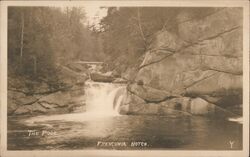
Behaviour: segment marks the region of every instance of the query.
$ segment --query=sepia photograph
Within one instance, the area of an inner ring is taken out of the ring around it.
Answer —
[[[220,6],[164,5],[123,5],[97,2],[78,5],[19,5],[6,5],[6,73],[1,72],[1,77],[6,74],[6,103],[2,100],[2,109],[1,116],[6,115],[1,124],[7,124],[2,128],[6,134],[5,145],[7,151],[73,151],[96,150],[144,152],[150,151],[236,151],[243,152],[244,144],[244,128],[248,127],[248,100],[244,100],[249,87],[248,82],[248,66],[243,66],[249,58],[245,43],[248,39],[244,12],[245,8],[241,5]]]

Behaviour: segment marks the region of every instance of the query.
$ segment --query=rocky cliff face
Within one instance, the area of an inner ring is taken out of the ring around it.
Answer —
[[[162,104],[167,104],[168,108],[173,109],[179,109],[183,110],[183,106],[190,107],[193,103],[193,108],[200,108],[197,113],[205,108],[210,109],[213,104],[217,106],[226,107],[232,105],[238,105],[242,103],[242,78],[243,70],[242,65],[243,61],[242,44],[243,37],[242,32],[242,8],[223,8],[214,10],[214,12],[199,18],[192,18],[192,15],[185,11],[177,16],[179,22],[177,26],[177,31],[173,32],[165,30],[160,31],[155,34],[148,50],[141,65],[140,64],[139,70],[134,78],[133,83],[128,86],[127,100],[121,108],[121,112],[125,114],[132,113],[138,113],[137,109],[144,113],[150,113],[141,111],[146,108],[151,108],[152,104],[156,108],[154,112],[160,113]],[[194,111],[189,110],[189,113]]]
[[[21,115],[28,115],[51,114],[67,113],[76,112],[85,112],[84,82],[89,78],[86,73],[86,69],[81,65],[77,64],[73,64],[69,66],[61,66],[57,68],[61,70],[57,74],[59,80],[40,80],[42,79],[33,80],[29,78],[21,77],[8,77],[8,115],[12,116]],[[50,77],[53,78],[53,76]]]

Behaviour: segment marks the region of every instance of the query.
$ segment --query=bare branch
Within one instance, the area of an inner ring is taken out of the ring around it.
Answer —
[[[141,17],[139,8],[137,8],[137,19],[140,32],[140,33],[145,45],[146,45],[146,39],[142,29],[141,21]]]

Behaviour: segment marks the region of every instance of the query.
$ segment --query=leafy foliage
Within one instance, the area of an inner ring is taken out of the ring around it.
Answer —
[[[99,54],[100,48],[94,44],[98,42],[98,38],[92,34],[92,32],[84,24],[85,19],[86,21],[84,9],[76,7],[70,8],[39,7],[8,7],[8,70],[10,75],[20,75],[36,77],[50,77],[56,74],[57,65],[66,65],[67,63],[79,60],[100,60],[101,56]]]
[[[102,29],[98,30],[101,32],[104,43],[103,50],[106,55],[110,56],[110,61],[116,68],[119,63],[120,68],[123,65],[127,66],[129,65],[138,64],[138,60],[143,56],[148,49],[155,33],[159,31],[167,30],[178,35],[178,23],[188,20],[186,17],[195,18],[199,18],[208,15],[215,10],[212,8],[195,8],[165,7],[109,7],[107,16],[102,19],[101,23]],[[125,71],[123,69],[119,71]]]

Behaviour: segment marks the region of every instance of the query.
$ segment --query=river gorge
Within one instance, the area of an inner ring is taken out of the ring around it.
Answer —
[[[219,115],[209,116],[195,116],[184,114],[152,115],[123,115],[119,114],[118,109],[126,95],[125,84],[104,83],[89,81],[84,88],[87,97],[86,102],[86,112],[64,114],[32,116],[14,117],[9,116],[8,127],[8,150],[24,150],[28,149],[43,150],[70,150],[74,149],[78,150],[85,149],[116,149],[120,150],[165,149],[175,149],[180,150],[185,149],[215,150],[242,149],[242,124],[233,121],[229,121],[226,117],[221,116],[221,111]],[[233,148],[230,147],[230,141],[234,142]]]
[[[242,143],[243,113],[243,33],[242,8],[231,7],[225,8],[219,8],[196,9],[195,8],[180,9],[175,12],[173,28],[163,28],[153,32],[144,44],[143,53],[128,57],[133,40],[121,45],[129,45],[126,50],[122,49],[117,50],[117,54],[102,62],[95,60],[84,61],[76,57],[68,62],[60,61],[53,64],[56,68],[45,76],[41,75],[27,77],[23,75],[16,75],[8,76],[8,150],[69,150],[96,149],[139,150],[148,149],[161,150],[242,150]],[[110,51],[117,46],[111,42],[109,55],[116,52]],[[79,52],[92,54],[80,49]],[[112,17],[112,7],[109,15]],[[137,9],[138,16],[141,9]],[[133,65],[130,60],[134,61]]]

